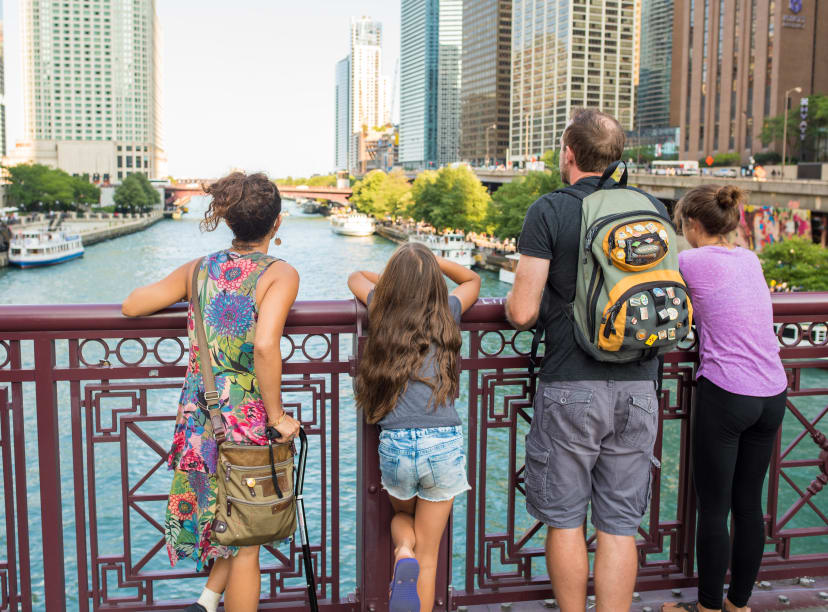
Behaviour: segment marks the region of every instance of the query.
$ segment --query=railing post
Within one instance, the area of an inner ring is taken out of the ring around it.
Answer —
[[[65,575],[61,486],[59,450],[59,418],[55,383],[52,375],[55,365],[54,341],[47,337],[39,337],[34,340],[34,355],[36,378],[37,425],[39,478],[44,577],[45,607],[49,612],[65,610]],[[75,520],[83,520],[82,516]]]
[[[364,612],[378,612],[388,608],[388,587],[391,581],[392,544],[390,534],[390,523],[392,516],[392,509],[381,487],[378,453],[377,449],[379,441],[377,427],[364,422],[361,412],[357,412],[357,418],[361,421],[357,426],[357,582],[360,609]]]

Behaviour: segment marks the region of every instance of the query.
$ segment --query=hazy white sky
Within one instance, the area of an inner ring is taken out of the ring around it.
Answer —
[[[263,170],[274,176],[299,175],[330,171],[334,163],[334,64],[347,54],[349,17],[368,15],[383,22],[383,72],[392,77],[399,52],[400,6],[398,0],[158,0],[157,9],[162,29],[162,62],[163,136],[171,175],[183,177],[216,177],[235,167],[250,171]],[[10,149],[23,135],[23,107],[18,0],[4,0],[4,16],[7,122],[7,141]]]

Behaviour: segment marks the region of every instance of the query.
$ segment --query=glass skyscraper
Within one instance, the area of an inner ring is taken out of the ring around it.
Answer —
[[[3,0],[0,0],[0,157],[5,156],[6,152],[6,124],[5,93],[4,49],[3,26]]]
[[[495,160],[504,163],[509,143],[509,96],[511,65],[511,24],[512,0],[467,0],[463,8],[463,41],[461,115],[461,140],[460,151],[461,159],[477,165]]]
[[[400,105],[400,163],[410,168],[433,167],[458,161],[459,155],[461,67],[462,43],[462,0],[401,0]]]
[[[573,108],[580,107],[596,108],[614,116],[625,130],[632,130],[633,124],[636,14],[634,0],[600,3],[587,0],[514,0],[512,19],[512,58],[510,140],[511,160],[522,161],[540,157],[547,149],[558,149],[561,135]]]
[[[639,86],[637,98],[636,129],[646,130],[670,127],[670,94],[671,84],[674,4],[672,0],[643,0],[641,32],[641,56]]]
[[[350,151],[349,145],[351,132],[350,113],[350,54],[336,64],[335,81],[335,166],[337,170],[350,170],[350,165],[349,159]]]

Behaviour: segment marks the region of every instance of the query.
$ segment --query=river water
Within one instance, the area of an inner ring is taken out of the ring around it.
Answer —
[[[142,232],[88,247],[82,259],[54,267],[30,270],[0,269],[0,304],[119,303],[134,287],[157,280],[182,263],[230,245],[230,231],[223,226],[213,233],[201,233],[197,224],[206,202],[194,197],[189,214],[179,221],[165,220]],[[290,262],[301,276],[298,300],[351,298],[345,282],[349,273],[356,269],[379,270],[397,246],[378,236],[367,238],[347,238],[331,234],[326,218],[304,216],[289,202],[287,208],[291,213],[280,230],[283,245],[271,247],[271,253]],[[341,597],[354,589],[355,525],[355,456],[356,422],[349,378],[340,378],[341,498]],[[121,486],[117,445],[112,445],[95,454],[98,537],[101,553],[117,555],[123,551],[123,508],[120,498]],[[76,578],[77,570],[68,389],[58,389],[61,424],[61,471],[67,575],[67,599],[71,610],[77,607]],[[508,464],[508,439],[490,429],[487,511],[489,530],[496,529],[499,519],[506,516],[505,473],[499,475],[493,467]],[[664,426],[661,518],[675,518],[679,429],[677,420]],[[142,511],[163,525],[164,502],[147,502],[129,511],[134,564],[163,537],[138,511]],[[39,523],[40,496],[36,486],[29,486],[28,500],[30,512],[33,587],[36,609],[42,609],[43,575]],[[453,582],[456,587],[463,588],[465,556],[465,499],[459,499],[455,509]],[[313,469],[314,455],[312,451],[306,490],[312,541],[319,541],[313,530],[319,523],[320,481]],[[198,579],[166,585],[158,582],[154,594],[157,599],[197,596],[204,581]],[[129,478],[132,484],[160,458],[144,445],[134,451],[130,450]],[[38,475],[36,423],[31,418],[26,423],[27,473],[34,483]],[[164,390],[152,394],[150,414],[174,414],[177,391]],[[510,286],[499,282],[495,274],[483,271],[481,296],[505,296]],[[147,482],[148,492],[156,494],[168,492],[170,475],[162,466]],[[828,545],[823,537],[795,541],[795,553],[824,551]],[[171,431],[169,422],[145,428],[163,448],[169,447]],[[163,548],[148,563],[143,571],[163,571],[170,567]],[[796,404],[813,419],[820,408],[820,398],[810,398]],[[795,482],[804,489],[816,474],[814,467],[794,475]],[[828,386],[828,374],[808,373],[807,386]],[[803,511],[791,526],[812,526],[817,515]],[[792,453],[796,458],[813,458],[812,447]],[[34,407],[33,389],[25,387],[26,407]],[[0,546],[5,547],[5,522],[0,520]],[[541,559],[532,564],[535,572],[543,572]],[[783,492],[783,501],[793,501],[795,494]],[[457,407],[468,405],[464,391]],[[114,575],[109,576],[110,589],[116,586]],[[343,350],[350,351],[349,342],[343,342]],[[790,432],[800,431],[792,421]],[[531,545],[543,545],[538,536]],[[787,445],[794,434],[784,436]],[[190,569],[189,561],[179,567]],[[529,526],[525,518],[518,523]],[[503,566],[504,572],[515,566]]]

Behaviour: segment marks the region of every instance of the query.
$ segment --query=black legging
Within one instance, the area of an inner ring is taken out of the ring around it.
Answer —
[[[731,570],[728,598],[737,608],[747,605],[761,562],[765,540],[765,532],[762,507],[762,490],[774,443],[785,413],[786,391],[774,397],[754,397],[729,393],[702,377],[697,382],[693,443],[694,480],[698,499],[698,523],[697,548],[699,583],[698,594],[701,605],[714,610],[721,608],[723,587],[729,562]],[[728,531],[728,514],[732,509],[734,528],[732,551]]]

